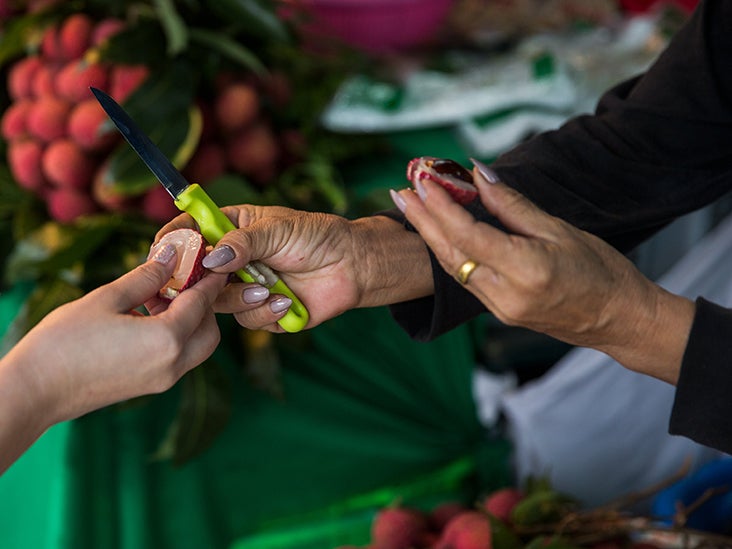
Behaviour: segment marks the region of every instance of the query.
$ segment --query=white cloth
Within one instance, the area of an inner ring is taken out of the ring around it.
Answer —
[[[606,355],[589,349],[578,348],[571,351],[544,376],[515,390],[504,393],[501,402],[515,446],[515,468],[519,480],[531,475],[548,475],[556,488],[574,495],[587,505],[597,505],[665,480],[680,470],[685,460],[690,459],[694,469],[722,454],[684,438],[669,435],[667,429],[675,388],[662,382],[627,370]],[[709,233],[674,265],[658,282],[672,292],[694,298],[701,295],[721,305],[732,306],[732,215]]]

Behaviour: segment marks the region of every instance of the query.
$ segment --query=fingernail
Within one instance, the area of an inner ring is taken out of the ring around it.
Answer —
[[[478,160],[472,158],[470,159],[473,164],[479,171],[485,180],[489,183],[496,183],[501,181],[500,178],[495,171],[482,162]]]
[[[394,203],[401,212],[405,214],[406,206],[406,202],[403,198],[399,193],[392,189],[389,191],[392,199]]]
[[[417,180],[414,182],[415,188],[419,197],[423,202],[425,201],[427,197],[427,193],[426,189],[420,180]]]
[[[263,286],[255,286],[246,288],[243,292],[243,299],[245,303],[251,304],[260,302],[265,300],[270,294],[269,290]]]
[[[167,265],[175,257],[176,253],[176,249],[174,245],[170,244],[165,244],[164,246],[158,247],[150,257],[150,259],[162,264]]]
[[[205,256],[202,262],[203,266],[209,269],[222,266],[234,259],[235,254],[232,248],[226,245],[223,245],[212,250],[209,254]]]
[[[291,306],[292,302],[291,298],[285,297],[280,297],[270,303],[270,307],[273,313],[280,313],[286,310]]]

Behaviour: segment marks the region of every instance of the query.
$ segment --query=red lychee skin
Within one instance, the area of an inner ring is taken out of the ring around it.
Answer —
[[[176,207],[172,198],[168,192],[163,187],[159,185],[148,190],[142,199],[142,213],[150,220],[161,224],[166,223],[181,213]]]
[[[109,93],[117,102],[122,103],[143,84],[149,75],[150,69],[145,65],[117,65],[111,68],[109,83]]]
[[[109,71],[105,66],[99,63],[88,63],[82,60],[75,60],[65,64],[58,73],[56,79],[55,86],[57,94],[61,97],[75,103],[89,98],[93,96],[89,88],[94,87],[101,89],[106,89],[109,81]]]
[[[492,549],[492,530],[489,518],[485,514],[475,511],[466,511],[456,516],[447,524],[434,548],[437,549]]]
[[[105,125],[108,119],[107,115],[94,97],[79,103],[73,107],[69,116],[67,128],[69,137],[75,141],[85,150],[98,152],[108,150],[117,142],[118,133],[109,129],[105,129]]]
[[[11,98],[15,100],[32,97],[32,83],[35,72],[43,65],[43,61],[37,56],[30,56],[21,59],[11,66],[8,75],[8,92]]]
[[[371,529],[371,544],[376,549],[410,549],[418,543],[423,535],[429,528],[429,523],[425,514],[418,510],[402,507],[391,507],[380,510],[375,517]]]
[[[46,147],[42,159],[42,169],[47,179],[55,186],[83,190],[89,188],[96,168],[96,160],[82,150],[80,146],[70,139],[66,138],[53,141]]]
[[[59,39],[59,29],[57,25],[49,25],[44,29],[41,41],[41,50],[42,56],[48,60],[57,61],[63,61],[64,58]]]
[[[451,196],[458,203],[464,205],[468,204],[478,196],[478,191],[472,182],[472,174],[452,161],[428,156],[424,156],[413,159],[408,163],[406,173],[408,180],[414,184],[417,181],[428,179],[434,181],[442,186]],[[450,163],[461,170],[470,179],[470,183],[458,177],[451,177],[443,173],[438,172],[432,165],[437,162],[444,163]]]
[[[27,117],[34,102],[29,99],[20,99],[10,104],[3,114],[0,123],[0,132],[3,138],[8,141],[25,136],[27,132]]]
[[[151,248],[151,255],[162,246],[169,244],[175,245],[176,251],[176,267],[169,281],[159,292],[159,296],[164,299],[172,300],[185,290],[200,280],[204,275],[206,270],[202,262],[206,252],[206,246],[202,235],[197,231],[187,228],[180,228],[165,234]]]
[[[270,128],[265,123],[259,123],[235,134],[226,142],[226,154],[228,164],[236,171],[250,177],[259,183],[264,183],[274,175],[279,154],[279,144]]]
[[[32,135],[45,142],[49,142],[62,137],[66,135],[68,117],[71,109],[71,105],[68,101],[52,96],[44,96],[35,101],[28,113],[26,120],[26,127],[28,132]]]
[[[507,487],[495,491],[490,494],[483,500],[482,505],[483,509],[491,514],[503,522],[509,523],[512,511],[516,504],[522,500],[524,496],[523,492],[517,488]]]
[[[125,22],[122,20],[114,18],[107,18],[97,23],[92,31],[91,42],[91,46],[96,47],[102,45],[113,36],[123,30],[126,26]]]
[[[80,58],[88,48],[91,42],[91,37],[94,26],[93,20],[86,13],[76,13],[66,18],[62,23],[58,32],[58,39],[60,52],[62,57],[69,60]]]
[[[459,514],[468,510],[461,502],[445,502],[435,507],[430,513],[429,518],[432,529],[436,531],[441,532],[450,520]]]
[[[226,156],[222,147],[218,144],[214,142],[208,142],[200,145],[184,169],[183,174],[188,181],[204,185],[225,173],[226,167]]]
[[[258,92],[253,86],[246,83],[234,82],[223,87],[215,99],[214,106],[215,119],[222,131],[229,133],[240,130],[253,123],[259,115],[260,107]]]
[[[63,223],[69,223],[80,217],[97,212],[97,206],[87,194],[70,188],[57,188],[49,190],[46,200],[49,213],[52,218],[57,221]]]
[[[28,139],[17,139],[8,144],[8,161],[11,172],[18,185],[25,189],[38,193],[47,185],[47,181],[41,169],[41,161],[43,153],[43,145],[38,141],[29,137]]]

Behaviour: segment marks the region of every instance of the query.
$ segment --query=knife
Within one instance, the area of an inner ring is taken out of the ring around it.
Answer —
[[[130,145],[174,199],[175,205],[182,211],[189,213],[198,224],[201,232],[210,245],[215,245],[227,232],[237,229],[203,189],[199,184],[189,183],[162,152],[136,124],[120,105],[108,95],[96,88],[90,87],[91,91],[114,124]],[[277,323],[287,332],[297,332],[303,329],[309,320],[309,313],[300,300],[272,269],[260,262],[254,261],[235,273],[245,282],[257,283],[266,287],[273,293],[285,295],[293,301],[287,313]]]

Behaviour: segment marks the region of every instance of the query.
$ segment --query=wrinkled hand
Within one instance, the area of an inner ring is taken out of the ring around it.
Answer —
[[[163,391],[171,387],[183,374],[206,359],[218,344],[220,337],[212,307],[213,302],[225,283],[224,275],[208,275],[169,303],[158,298],[156,294],[171,276],[176,261],[163,262],[151,259],[119,279],[51,312],[18,343],[7,356],[8,364],[22,364],[22,371],[34,395],[43,399],[34,409],[54,414],[48,420],[49,424],[76,417],[98,408],[129,398]],[[144,302],[153,316],[129,313]]]
[[[452,201],[444,190],[432,181],[423,181],[420,194],[405,189],[399,193],[407,217],[431,248],[446,271],[455,274],[466,260],[471,259],[478,264],[465,286],[502,322],[542,332],[572,344],[596,348],[609,354],[629,367],[673,381],[678,372],[658,371],[663,366],[650,355],[677,366],[681,359],[693,313],[693,304],[687,300],[671,295],[644,277],[627,258],[600,239],[542,211],[519,193],[501,183],[489,183],[476,168],[474,176],[483,204],[509,231],[505,232],[485,223],[477,222],[465,209]],[[663,353],[652,345],[666,345]]]

